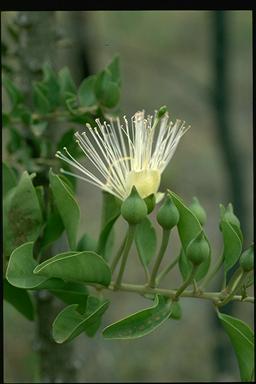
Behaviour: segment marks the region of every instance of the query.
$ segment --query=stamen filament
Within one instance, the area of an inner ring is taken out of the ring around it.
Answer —
[[[169,122],[169,117],[167,113],[159,118],[156,110],[154,117],[149,115],[145,119],[145,111],[138,111],[131,119],[131,124],[129,125],[126,116],[123,117],[124,124],[121,124],[120,118],[115,119],[111,118],[109,123],[105,122],[101,123],[99,119],[94,120],[97,126],[93,128],[87,123],[87,131],[81,133],[75,132],[76,140],[80,148],[95,169],[96,173],[90,171],[70,154],[66,147],[63,152],[57,151],[56,157],[66,162],[73,167],[80,171],[84,175],[77,175],[63,169],[62,172],[88,182],[124,200],[130,192],[130,180],[136,181],[137,185],[143,194],[143,198],[155,192],[159,185],[161,174],[174,154],[181,138],[190,127],[185,127],[185,122],[177,119],[175,123]],[[152,175],[159,175],[159,179],[156,180]]]

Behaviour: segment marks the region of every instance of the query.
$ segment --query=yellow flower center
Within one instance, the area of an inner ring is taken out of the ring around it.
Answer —
[[[135,172],[137,171],[132,171],[127,175],[126,186],[127,196],[129,195],[133,186],[135,186],[137,190],[141,197],[142,198],[144,198],[148,196],[153,193],[155,194],[158,190],[160,183],[161,175],[160,177],[160,172],[157,170],[148,169],[150,170],[146,170]]]

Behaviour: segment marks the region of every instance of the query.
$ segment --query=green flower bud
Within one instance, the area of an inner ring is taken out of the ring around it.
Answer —
[[[152,194],[150,195],[145,198],[144,199],[145,204],[146,202],[148,214],[152,212],[155,207],[156,202],[156,198],[155,194]]]
[[[223,216],[223,220],[225,220],[231,224],[240,228],[240,224],[239,220],[236,215],[235,215],[233,211],[233,207],[231,203],[229,203],[227,208]]]
[[[164,202],[157,214],[157,220],[159,224],[163,229],[170,230],[178,223],[179,219],[179,212],[177,208],[173,202],[171,196],[167,194]]]
[[[208,256],[210,251],[208,242],[206,240],[204,236],[203,231],[201,231],[195,238],[191,240],[186,249],[186,255],[189,260],[195,265],[198,265],[202,263]]]
[[[81,252],[82,251],[95,251],[97,247],[97,243],[95,239],[94,239],[87,234],[84,234],[80,239],[77,245],[77,246],[76,250]]]
[[[121,209],[121,214],[126,221],[130,224],[136,224],[143,220],[147,215],[147,206],[144,200],[141,198],[136,189],[133,185],[130,195],[126,198],[122,204]]]
[[[199,221],[202,226],[205,224],[207,218],[206,213],[204,209],[200,204],[198,199],[195,197],[193,197],[191,205],[189,207],[191,210],[195,215]]]
[[[167,107],[165,106],[161,106],[163,107],[160,107],[157,113],[157,118],[160,119],[162,118],[167,111]]]
[[[177,320],[181,319],[182,315],[182,309],[179,302],[177,301],[176,301],[172,303],[172,311],[169,317],[169,318]]]
[[[242,269],[246,272],[250,272],[254,267],[254,256],[253,245],[250,246],[250,247],[243,252],[240,258],[240,265]]]

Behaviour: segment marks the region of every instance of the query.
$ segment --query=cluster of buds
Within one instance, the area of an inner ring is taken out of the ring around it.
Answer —
[[[143,199],[137,191],[134,185],[130,194],[123,202],[121,208],[121,213],[124,219],[131,225],[135,225],[139,223],[153,210],[155,203],[154,195],[151,195],[147,198]],[[172,199],[171,195],[167,193],[164,201],[157,214],[157,223],[165,230],[171,231],[179,222],[180,216],[177,208]],[[209,245],[202,230],[188,245],[186,249],[186,255],[188,259],[194,265],[199,265],[208,257],[210,250]],[[196,198],[194,198],[190,207],[192,211],[198,219],[201,225],[205,224],[206,218],[206,213]],[[244,268],[248,268],[247,264]]]

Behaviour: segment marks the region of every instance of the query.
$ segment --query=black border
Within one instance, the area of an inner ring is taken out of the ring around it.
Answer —
[[[126,5],[124,3],[119,1],[117,6],[115,6],[108,1],[102,1],[96,0],[89,2],[90,1],[76,2],[75,4],[70,2],[65,6],[64,2],[57,1],[47,4],[44,0],[43,4],[44,8],[38,9],[35,5],[42,7],[42,3],[37,3],[27,0],[18,3],[14,1],[2,1],[0,11],[21,11],[25,10],[32,11],[84,11],[151,11],[161,11],[182,10],[191,11],[195,10],[200,11],[211,11],[218,10],[241,11],[243,10],[252,11],[253,43],[253,47],[254,47],[256,32],[256,14],[252,5],[252,2],[243,2],[243,6],[231,7],[231,1],[226,3],[230,5],[225,7],[224,2],[219,2],[219,7],[217,6],[215,1],[214,7],[202,7],[194,4],[190,1],[186,0],[165,1],[162,5],[158,2],[153,5],[155,6],[139,6],[139,4],[133,6],[131,5],[121,8],[120,4]],[[253,69],[253,129],[255,127],[255,73]],[[1,279],[0,288],[2,301],[0,321],[2,326],[2,338],[3,336],[3,288],[3,283]],[[2,356],[0,369],[2,367],[2,382],[4,382],[4,374],[3,353],[4,349],[3,344],[4,338],[0,344],[0,353]],[[3,228],[1,228],[0,237],[1,250],[3,251],[2,245],[3,243]],[[253,49],[252,67],[254,70],[254,63],[256,63],[255,55],[255,49]],[[255,229],[255,200],[253,200],[253,205],[254,231]],[[255,170],[255,155],[253,150],[253,170]],[[253,143],[255,143],[255,130],[253,130],[252,135]],[[3,217],[3,201],[2,199],[1,210],[1,217]],[[253,176],[253,191],[255,191],[255,180]],[[1,262],[0,270],[2,273],[2,264]],[[256,288],[254,285],[254,295],[256,292]],[[3,222],[1,220],[1,226],[3,226]],[[2,176],[1,178],[1,187],[2,185]],[[2,102],[1,94],[0,96]]]
[[[186,10],[200,10],[204,11],[209,10],[249,10],[253,11],[254,9],[252,1],[246,1],[240,2],[240,5],[234,6],[230,0],[225,2],[224,1],[206,2],[193,2],[190,0],[166,0],[161,2],[157,1],[148,2],[139,2],[135,3],[121,1],[115,2],[99,0],[86,0],[73,2],[53,1],[48,2],[46,1],[38,3],[30,0],[18,1],[9,0],[11,1],[2,0],[1,5],[1,11],[31,11],[35,10],[50,11],[98,11],[137,11],[142,10],[142,11]]]

